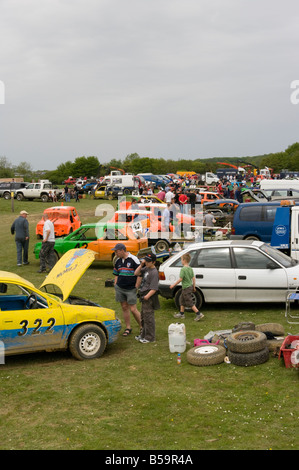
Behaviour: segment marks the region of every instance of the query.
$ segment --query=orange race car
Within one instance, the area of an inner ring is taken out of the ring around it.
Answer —
[[[77,229],[81,227],[82,224],[80,220],[79,216],[75,207],[71,206],[57,206],[48,208],[44,210],[44,214],[48,214],[49,219],[53,222],[54,226],[55,233],[55,237],[65,236]],[[44,222],[43,217],[38,223],[36,227],[36,233],[39,239],[43,236],[43,228]]]

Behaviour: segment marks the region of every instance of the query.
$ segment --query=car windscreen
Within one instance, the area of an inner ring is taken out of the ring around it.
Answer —
[[[263,252],[270,256],[286,268],[291,267],[297,264],[297,261],[291,258],[287,255],[280,251],[268,245],[264,244],[259,248],[263,251]]]

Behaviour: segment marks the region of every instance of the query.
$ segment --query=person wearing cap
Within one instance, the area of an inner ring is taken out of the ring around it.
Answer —
[[[116,301],[121,303],[125,324],[125,329],[122,335],[126,337],[132,333],[130,313],[132,313],[140,329],[141,327],[141,318],[140,313],[137,308],[137,289],[139,280],[135,274],[135,271],[140,264],[139,258],[126,251],[126,246],[122,243],[118,243],[112,249],[117,257],[116,261],[114,265],[113,273],[115,276],[115,284],[114,282]]]
[[[158,293],[159,276],[155,265],[156,259],[156,255],[153,253],[149,253],[144,258],[141,263],[135,271],[135,275],[142,277],[139,293],[142,307],[141,310],[141,330],[140,335],[134,337],[136,340],[142,343],[154,342],[156,338],[155,335],[155,318],[154,311],[160,308]]]
[[[28,259],[29,237],[29,224],[27,219],[28,213],[24,210],[22,210],[19,215],[19,216],[13,223],[11,227],[11,235],[15,234],[15,240],[17,252],[17,266],[22,266],[22,261],[24,265],[29,265]]]

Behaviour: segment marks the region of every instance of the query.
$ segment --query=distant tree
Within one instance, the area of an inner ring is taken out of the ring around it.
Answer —
[[[8,160],[6,156],[1,156],[0,159],[0,178],[13,178],[14,176],[14,172],[9,161]]]

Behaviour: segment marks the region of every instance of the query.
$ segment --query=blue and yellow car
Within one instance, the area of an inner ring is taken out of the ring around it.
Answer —
[[[108,345],[116,340],[122,324],[117,318],[114,310],[102,307],[91,301],[70,295],[75,285],[93,261],[95,256],[94,252],[84,249],[74,249],[67,252],[58,262],[47,276],[39,289],[32,284],[16,274],[0,271],[0,343],[5,356],[42,351],[65,350],[69,349],[72,355],[79,360],[98,358],[102,355]]]

